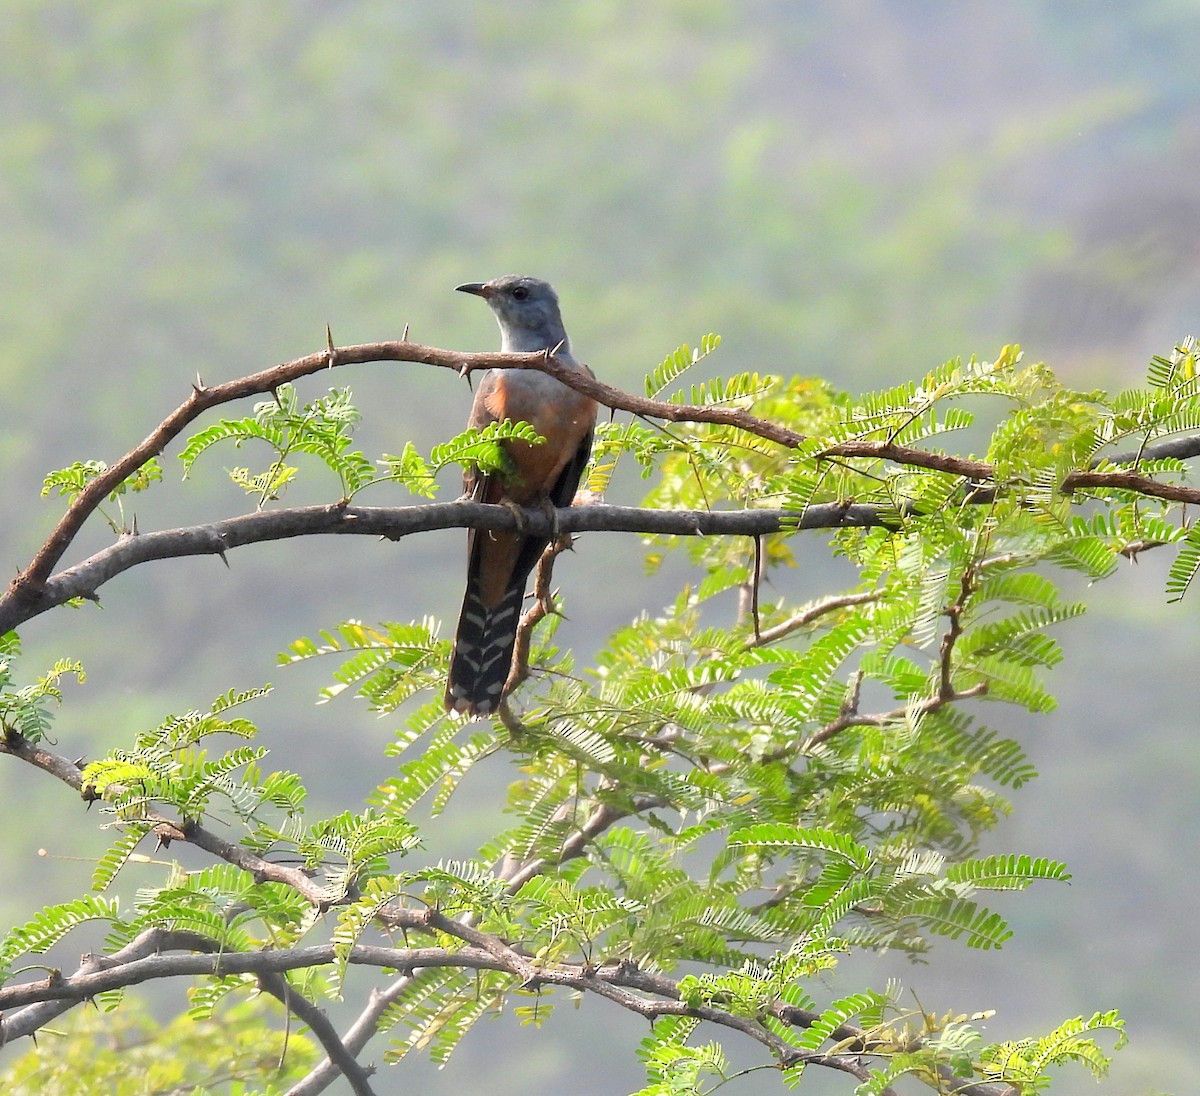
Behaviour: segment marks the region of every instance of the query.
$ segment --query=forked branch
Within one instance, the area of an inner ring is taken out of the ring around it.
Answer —
[[[505,528],[504,519],[493,506],[468,514],[461,502],[453,515],[431,515],[432,507],[406,507],[404,519],[389,511],[337,505],[250,515],[224,522],[119,539],[116,545],[78,566],[53,574],[82,527],[112,491],[168,446],[189,425],[212,408],[247,397],[275,392],[283,385],[319,371],[352,364],[400,361],[451,369],[460,374],[491,368],[535,369],[548,373],[610,408],[653,419],[732,426],[792,449],[807,440],[804,435],[735,407],[678,404],[638,397],[605,384],[543,352],[528,354],[474,353],[440,349],[403,340],[331,348],[225,383],[207,386],[198,380],[187,399],[168,415],[146,438],[83,488],[30,562],[12,581],[0,604],[0,634],[71,597],[95,597],[97,588],[114,574],[146,559],[195,554],[220,554],[239,544],[319,533],[367,532],[389,536],[461,524],[481,528]],[[801,528],[888,524],[896,519],[879,508],[848,503],[806,508],[803,514],[778,514],[775,523],[761,516],[770,511],[740,511],[753,517],[710,516],[692,521],[677,514],[648,518],[646,510],[618,514],[608,507],[583,507],[576,522],[563,519],[562,532],[594,528],[642,532],[761,535],[794,522]],[[976,484],[989,484],[995,469],[986,462],[902,446],[889,441],[851,440],[827,446],[814,459],[861,457],[944,471]],[[1060,488],[1065,492],[1087,489],[1120,489],[1179,502],[1200,503],[1200,489],[1166,484],[1134,471],[1078,471],[1069,475]],[[1196,455],[1200,440],[1186,437],[1148,446],[1128,459],[1130,463],[1162,456]],[[980,499],[991,490],[983,486]]]

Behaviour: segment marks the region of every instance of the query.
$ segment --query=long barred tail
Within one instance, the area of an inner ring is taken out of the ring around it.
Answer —
[[[509,587],[499,605],[489,609],[485,606],[474,581],[469,582],[461,612],[450,665],[445,696],[446,709],[477,715],[486,715],[495,710],[502,696],[504,686],[510,673],[524,593],[524,574],[518,582]]]

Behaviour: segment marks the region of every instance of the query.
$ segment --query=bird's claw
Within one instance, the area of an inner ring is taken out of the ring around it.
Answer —
[[[503,497],[497,502],[512,514],[516,523],[518,533],[523,536],[526,532],[527,524],[523,508],[517,503],[506,497]]]
[[[550,499],[543,497],[540,501],[540,507],[550,523],[551,533],[550,541],[557,542],[560,538],[561,532],[558,513],[558,509]]]

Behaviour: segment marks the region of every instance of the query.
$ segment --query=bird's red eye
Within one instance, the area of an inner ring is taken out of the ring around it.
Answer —
[[[529,291],[527,287],[519,285],[514,287],[511,292],[512,297],[517,300],[525,300],[529,295]]]

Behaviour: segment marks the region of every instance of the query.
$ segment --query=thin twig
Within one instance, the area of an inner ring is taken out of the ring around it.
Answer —
[[[813,623],[824,616],[841,609],[878,600],[882,595],[877,592],[861,592],[852,594],[831,596],[806,607],[786,620],[770,628],[764,630],[753,639],[747,641],[745,645],[747,649],[771,644]]]
[[[537,563],[531,596],[532,604],[519,621],[511,671],[501,694],[506,697],[515,691],[530,675],[529,660],[533,630],[538,623],[553,611],[553,596],[551,587],[554,559],[571,546],[569,536],[562,536],[548,544]]]

